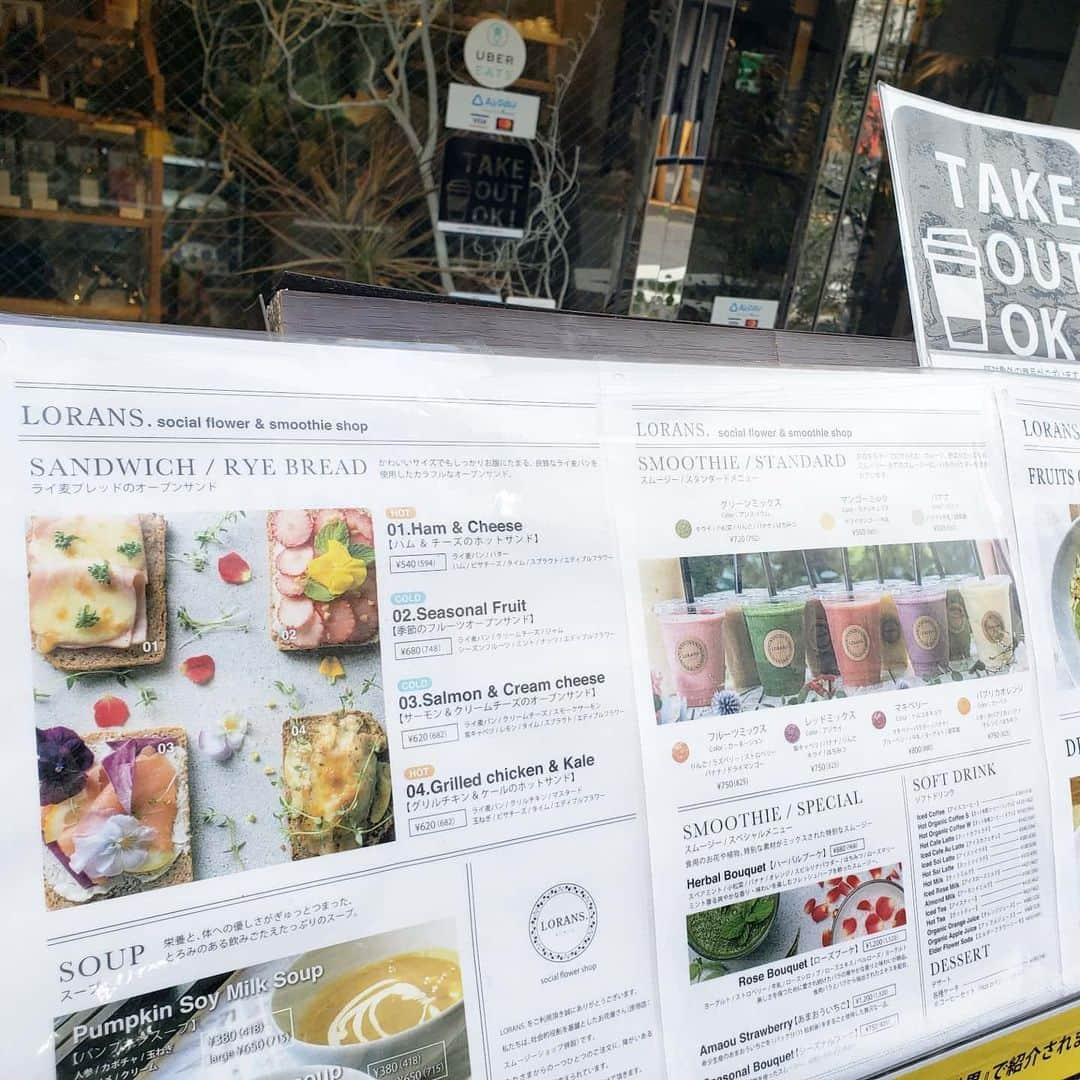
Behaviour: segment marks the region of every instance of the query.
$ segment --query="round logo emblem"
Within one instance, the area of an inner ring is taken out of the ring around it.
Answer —
[[[937,621],[930,616],[921,615],[915,621],[911,630],[915,641],[919,647],[927,651],[932,651],[936,649],[941,639],[941,629]]]
[[[688,744],[683,741],[679,741],[673,744],[672,751],[672,758],[678,764],[683,764],[690,759],[690,750]]]
[[[490,88],[503,88],[515,82],[523,73],[526,60],[526,45],[518,30],[508,21],[498,18],[481,19],[469,32],[465,39],[464,57],[467,70],[474,80],[482,86]]]
[[[993,644],[999,644],[1005,639],[1005,623],[1003,618],[998,612],[991,610],[984,614],[981,621],[981,629],[986,639]]]
[[[869,656],[871,646],[870,635],[864,627],[857,625],[851,625],[844,630],[841,636],[841,645],[846,656],[855,663],[864,660]]]
[[[544,959],[554,963],[565,963],[580,957],[588,948],[595,937],[597,926],[597,910],[592,895],[581,886],[573,883],[559,883],[545,890],[533,905],[529,919],[529,936],[535,951]]]
[[[770,664],[777,668],[785,668],[791,665],[795,656],[795,640],[788,631],[777,628],[767,633],[764,638],[762,647],[765,657]]]
[[[708,654],[707,647],[704,642],[696,638],[684,638],[679,642],[676,652],[679,663],[683,670],[689,673],[695,673],[701,670],[705,664]]]
[[[871,717],[872,726],[877,730],[882,730],[885,728],[887,720],[886,715],[882,710],[876,710]]]
[[[886,645],[893,645],[900,641],[902,634],[902,630],[899,619],[891,615],[887,615],[882,617],[880,625],[882,642]]]
[[[789,744],[794,744],[798,742],[801,736],[801,731],[797,724],[789,723],[785,728],[784,733],[784,737]]]
[[[949,601],[947,605],[947,615],[949,631],[954,634],[961,634],[968,629],[967,613],[962,600],[958,597]]]
[[[675,525],[675,534],[681,539],[686,539],[692,534],[692,525],[687,519],[679,519]]]

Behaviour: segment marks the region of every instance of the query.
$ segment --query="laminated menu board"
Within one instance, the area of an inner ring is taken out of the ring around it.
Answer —
[[[247,340],[3,324],[3,567],[9,615],[2,630],[11,709],[10,744],[0,766],[10,808],[2,854],[12,976],[4,981],[4,1074],[19,1077],[301,1080],[518,1078],[569,1074],[584,1057],[606,1074],[661,1075],[638,752],[632,726],[621,589],[610,515],[603,513],[596,409],[572,372],[536,369],[502,384],[491,362],[458,355],[451,366],[423,355]],[[568,1024],[589,1037],[565,1040]]]
[[[1070,988],[1080,985],[1080,806],[1080,547],[1080,471],[1080,394],[1074,389],[1025,380],[1000,391],[1002,433],[1007,455],[1024,572],[1040,617],[1032,626],[1032,643],[1044,663],[1041,698],[1045,731],[1049,795],[1053,816],[1063,977]]]
[[[658,969],[668,1075],[685,1080],[746,1076],[862,1076],[1051,995],[1057,982],[1051,855],[1025,580],[1020,573],[991,396],[971,381],[914,377],[798,374],[729,378],[676,383],[641,378],[605,403],[607,448],[615,480],[647,800]]]
[[[1016,545],[993,398],[983,380],[961,373],[773,372],[474,355],[2,322],[1,539],[8,614],[1,627],[12,716],[0,766],[9,811],[2,849],[10,973],[0,990],[9,1025],[1,1058],[11,1075],[69,1080],[528,1080],[576,1077],[859,1076],[1043,1002],[1061,991],[1045,760],[1035,690],[1043,613]]]
[[[881,97],[917,346],[923,364],[1076,377],[1080,342],[1080,136],[1077,132],[957,109],[880,84]]]

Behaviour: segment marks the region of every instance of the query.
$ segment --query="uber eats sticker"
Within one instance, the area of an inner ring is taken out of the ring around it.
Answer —
[[[922,362],[994,366],[1013,359],[1075,363],[1080,357],[1080,157],[1070,132],[967,112],[881,87],[914,318]]]

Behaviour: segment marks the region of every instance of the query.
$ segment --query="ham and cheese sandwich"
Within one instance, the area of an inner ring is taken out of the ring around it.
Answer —
[[[157,514],[99,518],[82,515],[32,517],[27,535],[27,555],[31,629],[34,648],[59,670],[82,671],[160,663],[164,659],[167,628],[165,604],[165,522]]]

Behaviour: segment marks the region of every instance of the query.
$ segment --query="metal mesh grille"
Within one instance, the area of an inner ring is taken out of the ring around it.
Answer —
[[[619,309],[651,166],[653,105],[667,5],[659,0],[520,0],[493,11],[480,0],[160,0],[69,0],[30,4],[0,1],[0,309],[234,327],[259,325],[257,297],[284,268],[398,287],[540,296],[577,309]],[[470,81],[461,56],[464,36],[476,20],[491,13],[510,17],[527,41],[527,69],[512,89],[541,98],[527,234],[522,242],[440,235],[433,223],[433,196],[438,185],[447,84]]]

